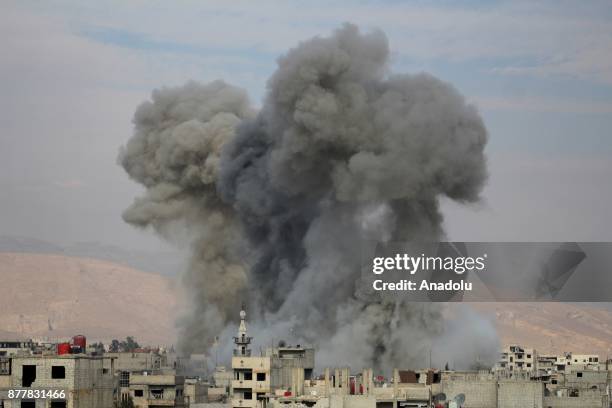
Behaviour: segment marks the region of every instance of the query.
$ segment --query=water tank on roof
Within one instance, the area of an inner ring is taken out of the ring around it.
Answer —
[[[71,352],[71,347],[70,343],[66,342],[62,343],[58,343],[57,346],[57,354],[60,355],[70,354]]]
[[[72,345],[76,347],[80,348],[80,352],[86,352],[86,337],[83,335],[77,335],[72,338]]]

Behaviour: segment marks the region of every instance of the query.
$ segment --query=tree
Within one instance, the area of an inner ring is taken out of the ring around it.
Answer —
[[[120,343],[117,339],[113,339],[109,348],[110,351],[113,352],[119,352],[120,350]]]
[[[116,339],[113,339],[110,345],[109,350],[112,352],[131,352],[141,347],[136,340],[132,336],[128,336],[125,341],[120,341]]]
[[[121,343],[121,344],[123,351],[129,352],[133,351],[138,348],[140,348],[139,344],[137,343],[133,337],[129,336],[128,336],[125,341]]]
[[[97,342],[99,343],[92,343],[90,347],[93,348],[94,352],[98,354],[103,354],[105,350],[104,349],[104,344],[101,342]]]

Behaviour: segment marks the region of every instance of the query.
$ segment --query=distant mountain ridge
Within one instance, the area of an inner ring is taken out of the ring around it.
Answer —
[[[174,322],[177,296],[175,292],[174,280],[156,274],[145,272],[107,261],[52,254],[0,253],[0,275],[2,282],[0,293],[0,335],[16,334],[22,337],[47,337],[51,339],[62,339],[77,334],[83,334],[92,339],[107,341],[133,336],[141,343],[153,345],[166,345],[175,343]]]
[[[60,245],[36,238],[6,235],[0,235],[0,252],[68,255],[69,256],[100,259],[122,264],[143,271],[156,273],[166,276],[176,276],[185,268],[187,255],[179,250],[173,251],[154,251],[132,250],[112,245],[95,242],[80,242],[68,245]]]
[[[0,336],[11,336],[63,338],[76,334],[84,334],[94,339],[106,341],[133,335],[141,344],[155,345],[175,343],[175,322],[179,303],[182,299],[175,284],[175,279],[139,270],[109,261],[50,253],[40,254],[22,252],[0,253]],[[599,354],[602,358],[612,354],[612,312],[609,304],[569,304],[552,302],[534,303],[471,303],[473,308],[490,316],[495,322],[502,345],[517,344],[535,348],[541,353],[561,353],[565,351]],[[50,248],[43,242],[35,241],[25,248]]]
[[[504,345],[518,344],[535,349],[540,353],[556,353],[570,352],[587,354],[592,353],[597,354],[602,358],[608,356],[612,357],[612,313],[609,307],[609,303],[595,304],[585,303],[535,302],[513,302],[511,303],[479,303],[473,304],[475,309],[494,313],[495,323],[501,340]]]

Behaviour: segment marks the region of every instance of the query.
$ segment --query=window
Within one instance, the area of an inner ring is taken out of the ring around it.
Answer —
[[[22,386],[25,387],[30,387],[32,384],[36,379],[36,366],[34,365],[23,365],[22,368]]]
[[[144,394],[142,389],[138,389],[134,391],[134,396],[137,397],[143,397]]]
[[[264,373],[257,373],[256,376],[256,380],[259,381],[265,381],[266,379],[266,374]]]
[[[527,363],[527,367],[531,367],[531,363]]]
[[[527,354],[527,358],[530,359],[531,358],[531,354]]]
[[[66,408],[66,401],[64,400],[54,400],[56,401],[51,401],[51,403],[50,407],[53,408]]]
[[[10,375],[11,373],[11,359],[5,358],[0,357],[0,375]]]
[[[245,371],[244,374],[244,380],[252,380],[252,372],[249,371]]]
[[[54,379],[64,379],[65,377],[65,367],[63,366],[52,366],[51,373],[51,378]]]
[[[151,394],[153,398],[154,399],[162,399],[163,397],[163,389],[153,389],[151,390]]]
[[[583,377],[583,373],[581,372],[577,372],[577,376],[578,378],[582,378]]]
[[[129,382],[130,374],[128,371],[122,371],[120,375],[120,378],[119,383],[120,387],[127,387],[129,386]]]
[[[247,400],[251,400],[252,398],[252,392],[244,392],[244,399]]]
[[[33,400],[22,400],[20,406],[22,408],[35,408],[35,401]]]

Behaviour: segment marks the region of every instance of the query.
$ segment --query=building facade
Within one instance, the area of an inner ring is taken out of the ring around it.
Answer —
[[[235,346],[232,358],[232,368],[233,376],[231,384],[231,406],[234,408],[248,408],[257,406],[257,401],[265,401],[271,390],[270,384],[271,358],[266,356],[255,357],[251,355],[250,345],[252,338],[248,336],[246,324],[246,312],[243,308],[240,313],[240,322],[238,334],[234,339]]]
[[[130,378],[128,395],[131,397],[135,407],[140,408],[185,407],[187,402],[184,392],[184,377],[175,375],[174,373],[149,373],[146,372],[138,374],[133,372]]]
[[[13,357],[5,360],[0,366],[6,367],[0,374],[0,402],[4,408],[107,408],[113,405],[113,392],[114,384],[112,372],[104,368],[103,358],[83,355],[56,355],[52,356],[39,356]],[[24,390],[26,395],[16,397],[12,390]],[[45,395],[41,397],[43,391]]]

